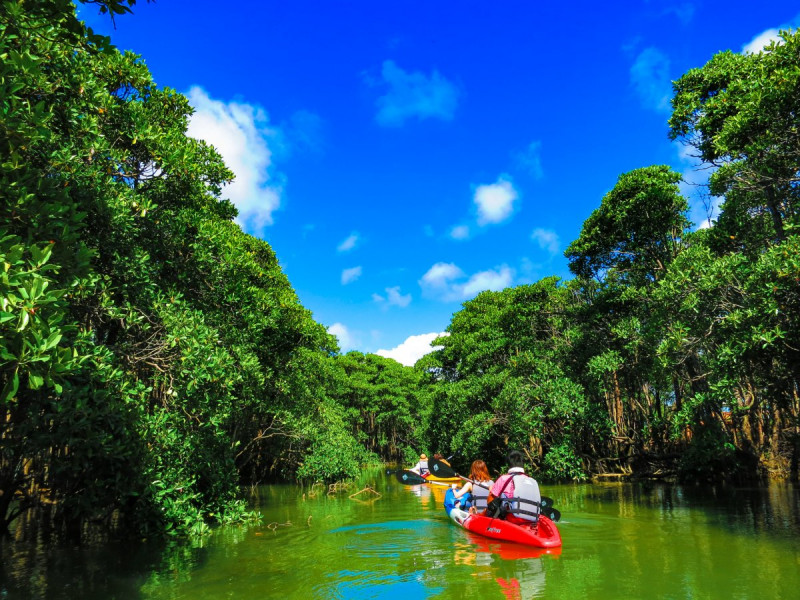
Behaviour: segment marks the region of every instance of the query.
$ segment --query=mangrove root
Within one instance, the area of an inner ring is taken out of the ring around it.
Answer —
[[[341,482],[336,482],[329,485],[328,491],[328,495],[333,495],[338,493],[341,491],[347,491],[352,487],[352,483],[344,481],[339,481]]]
[[[361,499],[356,497],[366,492],[374,496],[374,497],[367,501],[371,501],[379,499],[382,495],[370,486],[367,486],[362,489],[350,495],[349,498],[354,500],[365,501]]]
[[[289,520],[285,523],[281,523],[273,522],[267,525],[266,527],[272,531],[273,531],[273,533],[276,531],[278,527],[281,527],[292,526],[292,524]]]

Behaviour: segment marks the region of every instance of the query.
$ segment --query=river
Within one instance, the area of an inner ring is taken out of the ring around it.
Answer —
[[[800,492],[796,486],[781,483],[759,488],[691,488],[658,484],[606,484],[542,485],[543,493],[553,498],[563,517],[559,525],[563,541],[560,551],[549,553],[481,538],[452,525],[442,509],[443,488],[403,486],[381,472],[366,472],[353,488],[329,496],[326,489],[283,485],[259,487],[251,502],[264,515],[259,526],[219,528],[203,540],[164,547],[138,542],[75,546],[52,542],[1,541],[0,600],[22,598],[127,599],[402,598],[561,598],[800,598]],[[353,497],[349,496],[368,485],[373,488]]]

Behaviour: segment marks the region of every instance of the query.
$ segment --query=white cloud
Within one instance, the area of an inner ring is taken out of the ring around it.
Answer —
[[[412,299],[411,294],[402,295],[399,286],[389,288],[385,288],[386,298],[373,292],[372,297],[375,302],[382,303],[386,302],[386,306],[397,306],[403,308],[409,305]]]
[[[464,281],[466,274],[453,263],[436,263],[424,274],[419,283],[425,296],[435,298],[446,302],[466,300],[485,290],[499,291],[511,285],[514,277],[514,271],[506,265],[473,274]]]
[[[354,248],[360,240],[360,236],[357,232],[353,232],[344,240],[336,247],[339,252],[345,252],[350,250]]]
[[[526,170],[535,179],[542,179],[544,174],[541,162],[541,141],[532,141],[524,151],[514,155],[515,162],[522,168]]]
[[[477,207],[478,215],[478,224],[482,225],[499,223],[509,218],[513,211],[514,201],[518,198],[518,194],[511,182],[506,176],[500,176],[495,184],[479,185],[475,192],[473,200]]]
[[[386,288],[387,297],[387,301],[389,305],[395,305],[401,307],[406,307],[410,303],[412,298],[410,294],[402,295],[400,292],[400,286],[396,286],[391,288]]]
[[[454,226],[450,231],[449,235],[452,239],[461,240],[468,239],[470,233],[469,226],[465,225],[458,226]]]
[[[753,53],[757,53],[761,52],[772,42],[784,43],[779,36],[779,32],[783,30],[789,30],[800,27],[800,13],[791,20],[776,27],[765,30],[753,37],[751,41],[742,47],[742,54]]]
[[[705,229],[709,228],[713,226],[714,222],[715,221],[710,218],[706,218],[706,219],[702,221],[698,227],[698,230]]]
[[[669,74],[670,62],[666,55],[655,48],[650,47],[644,50],[639,54],[630,70],[631,81],[644,107],[661,112],[669,112],[672,89]]]
[[[271,171],[273,150],[269,143],[277,144],[279,130],[270,127],[267,113],[258,106],[233,101],[228,103],[213,99],[201,87],[193,86],[187,95],[196,112],[190,117],[187,136],[203,140],[215,147],[236,177],[234,181],[223,189],[223,195],[229,198],[239,210],[239,223],[250,230],[258,232],[265,226],[273,223],[272,213],[279,208],[282,189],[281,178]]]
[[[742,53],[758,53],[762,51],[773,41],[782,41],[778,34],[779,34],[779,29],[773,28],[764,31],[757,35],[748,43],[742,47]]]
[[[531,239],[535,241],[541,249],[545,250],[554,257],[558,253],[560,248],[560,240],[555,231],[541,228],[535,228],[531,235]]]
[[[362,272],[362,266],[358,266],[342,270],[341,281],[342,285],[347,285],[347,284],[357,280],[361,276]]]
[[[723,198],[711,196],[705,188],[700,191],[695,191],[693,196],[689,197],[690,214],[689,215],[690,220],[697,225],[697,229],[703,229],[712,227],[720,215]]]
[[[502,266],[495,270],[488,270],[473,274],[463,286],[459,286],[463,298],[470,298],[485,290],[499,291],[511,285],[513,278],[513,270],[506,266]]]
[[[406,366],[412,366],[423,356],[437,349],[441,349],[441,346],[431,346],[432,341],[440,337],[450,334],[443,332],[441,333],[429,333],[411,336],[398,346],[389,350],[381,349],[377,350],[376,354],[387,358],[391,358]]]
[[[338,340],[341,352],[346,352],[353,349],[358,344],[354,336],[344,324],[337,322],[330,326],[327,330],[328,333],[335,336]]]
[[[385,126],[402,126],[407,118],[416,117],[420,120],[428,118],[438,118],[448,121],[452,119],[458,103],[458,89],[435,70],[429,76],[419,72],[406,72],[392,61],[388,60],[383,62],[382,71],[383,85],[388,86],[387,93],[377,99],[376,104],[379,108],[376,119],[379,124]]]
[[[450,285],[450,281],[464,277],[465,275],[461,269],[452,263],[439,262],[433,265],[423,276],[419,283],[425,289],[433,291],[440,290],[444,290]]]

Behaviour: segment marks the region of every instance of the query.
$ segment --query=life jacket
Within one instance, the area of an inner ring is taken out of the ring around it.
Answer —
[[[420,471],[419,471],[421,476],[425,476],[429,474],[428,461],[424,461],[420,460],[418,464]]]
[[[508,513],[525,520],[534,522],[538,521],[539,516],[541,512],[541,497],[538,484],[535,479],[528,476],[524,474],[516,474],[513,476],[514,486],[514,496],[508,500]]]
[[[480,482],[480,485],[476,482],[472,484],[471,494],[472,496],[472,505],[478,510],[482,511],[487,508],[487,501],[489,490],[494,483],[492,480],[485,482]],[[486,486],[488,487],[481,487]]]

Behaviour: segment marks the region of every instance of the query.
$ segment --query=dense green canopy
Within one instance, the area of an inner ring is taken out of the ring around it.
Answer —
[[[498,472],[508,447],[520,448],[544,477],[574,480],[605,472],[676,475],[687,480],[797,474],[800,451],[800,246],[798,210],[800,33],[784,33],[781,42],[758,54],[721,54],[676,81],[670,135],[692,145],[714,170],[709,191],[723,202],[716,226],[691,233],[679,175],[665,166],[647,166],[621,175],[565,253],[576,279],[564,282],[554,277],[497,292],[484,292],[462,306],[432,352],[411,368],[374,355],[340,354],[335,341],[300,303],[269,244],[246,234],[233,222],[237,210],[220,192],[232,176],[213,147],[185,135],[191,109],[185,96],[155,85],[139,57],[119,51],[77,21],[73,6],[64,0],[0,0],[0,528],[29,508],[78,535],[93,527],[149,535],[206,531],[209,523],[248,519],[239,486],[287,478],[333,481],[353,477],[366,462],[411,460],[420,450],[454,453],[457,467],[483,457]],[[104,0],[95,3],[113,15],[123,15],[134,1]]]
[[[297,476],[330,480],[353,476],[364,461],[400,457],[412,442],[416,425],[407,414],[417,410],[406,390],[414,381],[414,372],[391,361],[337,359],[335,339],[301,306],[268,243],[244,234],[234,222],[236,208],[220,196],[221,186],[233,177],[213,147],[185,135],[191,108],[183,95],[156,86],[137,55],[121,53],[79,23],[69,2],[5,2],[0,5],[0,80],[3,115],[0,145],[0,250],[2,305],[0,315],[0,516],[4,525],[29,506],[53,506],[54,518],[80,531],[87,523],[131,527],[144,534],[168,531],[203,531],[206,522],[242,517],[238,484]],[[116,15],[124,12],[124,2],[99,3]],[[374,398],[370,386],[386,392],[383,402]],[[364,417],[381,424],[362,431]]]

